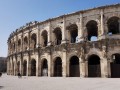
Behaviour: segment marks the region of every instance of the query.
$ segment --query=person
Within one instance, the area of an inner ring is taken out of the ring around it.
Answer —
[[[0,72],[0,78],[2,76],[2,72]]]
[[[21,78],[22,77],[20,73],[18,71],[18,78]]]

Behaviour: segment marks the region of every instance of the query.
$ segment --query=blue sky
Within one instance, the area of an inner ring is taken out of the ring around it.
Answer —
[[[11,32],[23,25],[24,25],[28,22],[36,20],[37,21],[41,21],[54,17],[69,13],[70,13],[81,10],[92,8],[96,7],[101,6],[112,4],[120,3],[120,0],[0,0],[0,56],[7,56],[7,40]]]

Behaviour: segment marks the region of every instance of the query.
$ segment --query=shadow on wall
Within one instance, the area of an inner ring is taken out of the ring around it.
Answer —
[[[0,89],[5,88],[2,86],[0,86]]]

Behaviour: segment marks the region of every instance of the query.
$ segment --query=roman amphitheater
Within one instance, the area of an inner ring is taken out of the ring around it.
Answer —
[[[114,4],[116,5],[111,5],[103,6],[91,9],[85,10],[80,11],[69,14],[64,15],[46,20],[42,22],[37,22],[37,21],[26,23],[26,25],[21,27],[10,34],[9,38],[8,39],[8,47],[7,74],[10,75],[17,75],[19,71],[23,76],[36,76],[40,77],[44,76],[53,77],[99,77],[106,78],[113,77],[111,78],[120,77],[120,4]]]

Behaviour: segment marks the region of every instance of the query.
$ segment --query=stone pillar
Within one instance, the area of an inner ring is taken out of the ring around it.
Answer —
[[[68,76],[67,73],[67,60],[66,62],[67,58],[67,54],[65,49],[63,52],[63,53],[62,66],[62,76],[64,77]]]
[[[36,43],[37,47],[36,45],[37,48],[40,47],[40,30],[38,24],[37,27],[37,45]]]
[[[19,66],[20,70],[20,74],[24,75],[23,74],[23,67],[22,56],[20,62],[20,68]]]
[[[103,14],[104,16],[103,11],[102,9],[100,15],[101,13],[101,35],[104,35],[104,21]]]
[[[30,57],[28,55],[27,64],[27,76],[31,76],[31,64]]]
[[[23,37],[23,33],[22,31],[21,40],[21,51],[25,50],[24,49],[24,47],[23,44],[24,46],[23,40],[24,42]]]
[[[66,27],[65,22],[66,24],[65,17],[63,17],[63,22],[62,35],[62,43],[66,43]]]
[[[51,74],[52,70],[51,59],[51,55],[49,53],[48,55],[48,59],[47,57],[48,63],[48,77],[51,77],[53,75]]]
[[[41,60],[38,60],[38,76],[41,76]]]
[[[39,75],[38,71],[39,72],[38,66],[39,68],[39,62],[38,64],[39,61],[38,56],[37,54],[36,61],[36,76],[40,76]]]
[[[86,59],[85,64],[85,77],[88,77],[88,61]]]
[[[107,65],[108,73],[108,77],[111,77],[111,62],[108,58]]]
[[[31,30],[29,30],[28,35],[28,50],[30,50],[30,43],[31,39],[30,36]]]
[[[46,45],[50,46],[51,44],[51,22],[49,20],[49,24],[48,37],[48,44]]]
[[[78,42],[83,41],[84,40],[83,35],[83,17],[81,13],[80,16],[80,20],[78,24]]]
[[[101,61],[100,59],[101,71],[101,77],[106,78],[109,76],[108,71],[108,62],[104,57]]]
[[[54,74],[54,63],[52,59],[51,66],[51,75],[53,78]]]
[[[79,63],[80,71],[80,77],[83,77],[81,78],[85,77],[85,63],[80,57],[79,61],[80,59]]]
[[[66,76],[69,77],[70,75],[69,76],[70,72],[69,74],[70,70],[70,60],[69,60],[67,61],[66,62],[66,68],[67,66],[66,71]],[[67,59],[66,58],[66,60],[67,60]]]

